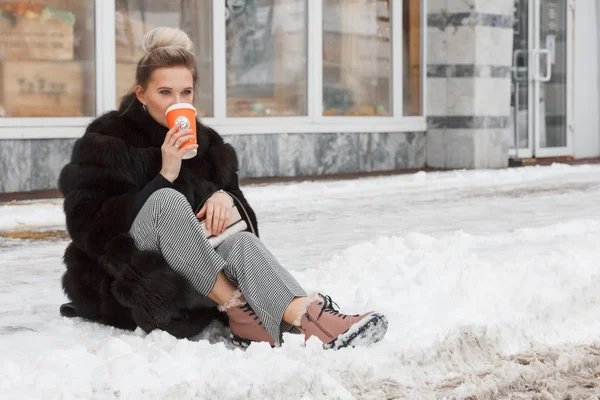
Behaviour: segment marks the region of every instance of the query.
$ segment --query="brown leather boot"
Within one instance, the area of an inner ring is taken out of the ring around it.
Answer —
[[[230,304],[219,308],[226,312],[229,319],[229,324],[231,332],[231,338],[234,344],[241,347],[248,347],[253,342],[268,342],[271,346],[275,347],[275,342],[264,326],[261,320],[252,309],[242,294],[237,290]]]
[[[329,296],[324,296],[320,293],[317,299],[311,302],[308,306],[306,312],[302,315],[299,328],[305,335],[306,340],[312,336],[318,337],[324,344],[323,348],[330,349],[337,349],[349,346],[366,346],[377,342],[383,338],[387,330],[388,324],[387,318],[381,314],[371,312],[360,315],[350,315],[339,313],[334,307],[334,303]]]

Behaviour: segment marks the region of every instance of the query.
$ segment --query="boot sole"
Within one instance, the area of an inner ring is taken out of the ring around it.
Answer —
[[[368,346],[381,340],[386,334],[388,327],[388,320],[384,315],[375,313],[368,316],[354,325],[344,333],[340,335],[332,341],[324,345],[324,349],[338,349],[346,347],[364,346]]]
[[[241,337],[232,333],[230,333],[230,339],[232,343],[232,344],[243,349],[247,349],[254,341],[247,339]],[[271,345],[272,349],[276,346]]]
[[[252,342],[251,340],[245,339],[239,336],[232,333],[230,335],[230,339],[233,344],[238,347],[245,349],[250,346]]]
[[[367,346],[379,342],[386,334],[388,327],[388,320],[383,314],[373,313],[366,317],[362,320],[352,326],[352,327],[329,343],[323,345],[323,349],[338,349],[346,347]],[[252,341],[231,333],[229,338],[233,344],[241,348],[246,349],[252,342]]]

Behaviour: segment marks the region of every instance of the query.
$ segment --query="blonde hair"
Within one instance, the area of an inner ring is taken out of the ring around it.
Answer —
[[[179,66],[184,66],[188,68],[192,74],[194,87],[198,79],[196,58],[193,52],[194,48],[193,43],[187,34],[183,31],[177,28],[163,27],[158,27],[146,33],[142,40],[142,48],[146,54],[138,61],[136,73],[136,84],[146,88],[154,71],[159,68]]]

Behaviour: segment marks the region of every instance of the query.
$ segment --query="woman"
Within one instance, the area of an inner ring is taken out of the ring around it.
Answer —
[[[274,258],[255,235],[248,232],[237,233],[213,249],[204,235],[198,219],[206,217],[206,227],[215,235],[222,233],[227,224],[234,197],[247,212],[246,223],[258,233],[256,217],[238,185],[236,152],[215,131],[197,122],[197,144],[181,146],[191,138],[189,130],[168,129],[164,111],[174,103],[192,103],[198,76],[190,39],[180,29],[158,28],[145,35],[144,43],[145,56],[138,62],[135,91],[124,98],[119,110],[107,113],[90,124],[82,138],[76,141],[70,162],[61,171],[59,187],[65,198],[64,203],[68,230],[72,240],[64,255],[67,270],[63,277],[63,289],[71,301],[60,308],[64,316],[78,316],[125,329],[140,327],[147,332],[159,327],[178,337],[189,337],[197,334],[212,320],[226,315],[235,341],[242,344],[260,340],[279,346],[283,332],[303,333],[306,337],[317,336],[328,349],[376,342],[384,336],[388,325],[385,317],[375,313],[350,316],[335,311],[331,298],[318,294],[308,295],[296,281]],[[182,161],[183,154],[192,149],[198,150],[195,157]]]

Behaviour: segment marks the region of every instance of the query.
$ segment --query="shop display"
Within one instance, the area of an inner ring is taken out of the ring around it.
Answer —
[[[229,103],[228,114],[240,117],[259,117],[270,116],[277,107],[272,98],[256,98],[251,100],[241,99],[233,102],[229,98]],[[231,107],[232,103],[234,107]]]
[[[93,3],[88,0],[33,0],[28,1],[0,0],[0,104],[6,117],[76,117],[94,114],[95,94],[93,68],[89,68],[88,60],[94,60],[93,36],[88,34],[87,17],[93,14]],[[80,33],[78,38],[76,32]]]
[[[69,117],[82,116],[83,90],[82,86],[83,78],[82,66],[75,62],[19,61],[5,61],[0,64],[0,102],[7,116],[14,117]]]
[[[36,92],[44,96],[53,96],[58,100],[55,109],[47,110],[29,109],[30,117],[53,115],[69,116],[94,115],[96,99],[94,81],[95,77],[94,18],[94,0],[0,0],[0,65],[2,76],[0,83],[0,105],[8,116],[23,116],[23,109],[11,99],[15,94],[26,95]],[[308,112],[308,0],[225,0],[226,117],[305,116]],[[392,107],[392,77],[391,52],[391,9],[389,0],[323,0],[322,95],[322,114],[328,116],[390,116]],[[188,33],[196,45],[201,79],[197,88],[196,103],[199,117],[213,116],[212,47],[212,10],[210,3],[181,1],[143,0],[132,2],[122,0],[115,3],[116,102],[134,87],[136,64],[144,54],[141,44],[144,34],[157,25],[178,26]],[[417,0],[405,0],[404,29],[404,112],[413,114],[419,111],[420,97],[420,50]],[[67,86],[51,81],[48,71],[60,72],[76,70]],[[18,82],[5,71],[15,71],[21,62],[34,79]],[[79,107],[74,107],[65,97],[81,99]]]
[[[0,3],[0,58],[4,60],[72,60],[74,55],[74,47],[73,28],[75,21],[75,17],[73,13],[57,9],[55,6],[20,1],[12,3]]]

